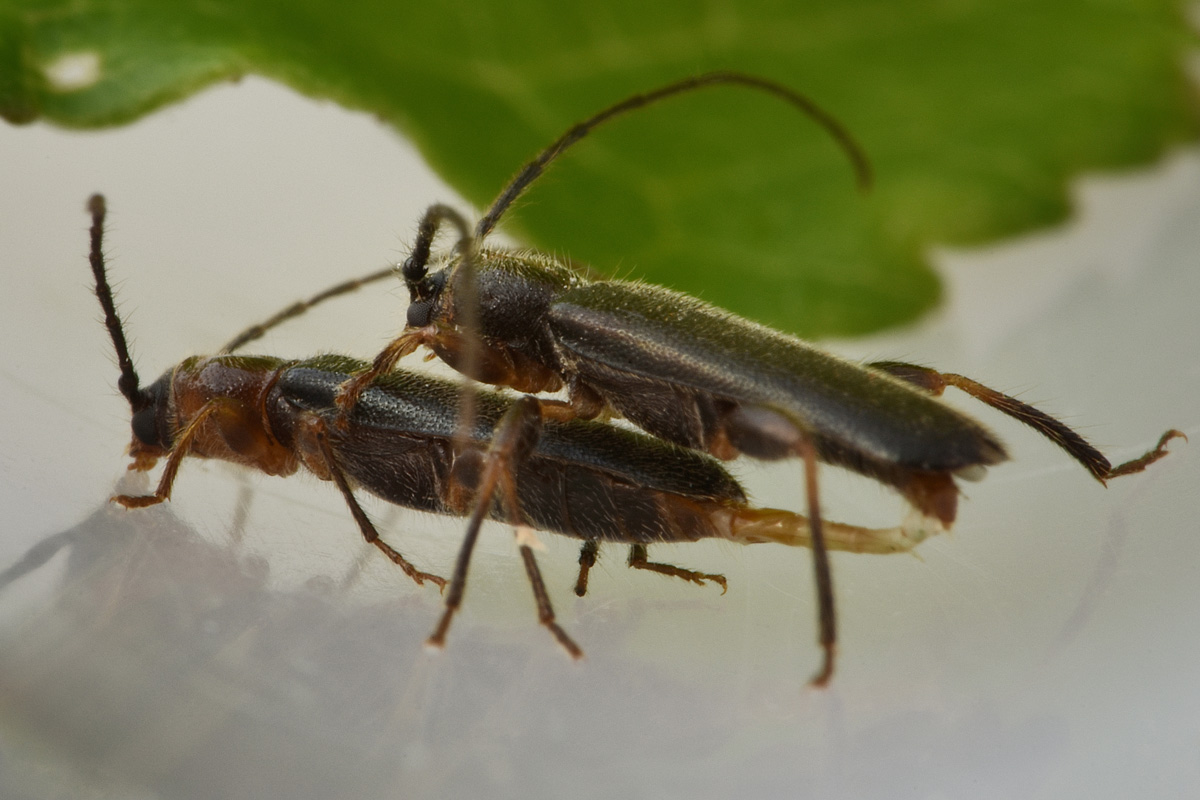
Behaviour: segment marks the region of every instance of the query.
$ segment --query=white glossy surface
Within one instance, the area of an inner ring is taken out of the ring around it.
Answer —
[[[128,513],[105,502],[124,469],[129,420],[86,270],[86,195],[106,191],[111,212],[107,253],[145,381],[188,355],[216,348],[241,327],[330,283],[401,257],[424,205],[450,197],[393,136],[368,118],[304,100],[255,79],[214,90],[126,129],[94,135],[0,127],[5,176],[0,192],[2,387],[0,506],[8,519],[0,547],[0,795],[7,797],[781,797],[1193,797],[1200,788],[1200,560],[1199,441],[1200,157],[1193,151],[1150,173],[1086,188],[1085,218],[1071,229],[972,257],[944,255],[952,302],[937,318],[906,334],[837,346],[854,357],[903,358],[962,372],[1058,412],[1118,459],[1134,456],[1171,425],[1194,435],[1151,471],[1102,489],[1049,444],[968,400],[954,400],[1000,431],[1015,459],[967,488],[955,535],[922,546],[920,558],[833,557],[843,639],[837,679],[824,693],[803,686],[818,660],[807,552],[713,544],[657,549],[656,557],[729,576],[729,595],[624,569],[622,552],[608,550],[586,599],[574,599],[575,544],[549,536],[541,559],[559,615],[589,656],[572,664],[538,626],[510,533],[492,527],[477,552],[466,604],[443,653],[421,647],[439,611],[436,591],[418,588],[362,543],[334,488],[311,478],[272,479],[213,464],[186,462],[169,506]],[[403,324],[399,283],[335,302],[264,341],[261,352],[298,357],[322,349],[368,356]],[[462,524],[371,505],[391,541],[424,568],[448,574]],[[902,510],[881,488],[823,471],[829,516],[884,525]],[[797,467],[736,465],[762,504],[795,507],[801,475]]]

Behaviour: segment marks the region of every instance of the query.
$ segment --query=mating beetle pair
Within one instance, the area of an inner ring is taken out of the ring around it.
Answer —
[[[147,387],[140,386],[108,281],[102,246],[106,204],[99,194],[88,203],[93,216],[91,260],[98,296],[118,360],[120,389],[132,411],[131,469],[146,471],[165,458],[163,473],[154,494],[112,498],[130,509],[167,501],[184,457],[218,458],[280,476],[291,476],[302,468],[338,486],[363,536],[421,585],[428,581],[445,590],[447,580],[419,569],[383,540],[354,495],[357,487],[398,505],[424,511],[470,517],[444,614],[430,642],[441,644],[464,591],[467,561],[485,516],[580,538],[594,551],[600,540],[630,544],[630,567],[726,586],[724,576],[689,571],[647,559],[648,544],[722,538],[744,544],[769,542],[808,547],[812,535],[805,517],[788,511],[750,507],[740,486],[713,458],[646,435],[602,423],[576,420],[538,425],[537,402],[529,397],[516,401],[486,391],[475,396],[473,425],[462,430],[458,386],[445,380],[399,370],[375,378],[348,412],[334,404],[339,388],[369,365],[342,356],[328,355],[301,360],[230,354],[185,359]],[[833,524],[825,532],[832,549],[883,554],[907,551],[915,543],[900,529],[870,530]],[[542,622],[574,657],[583,653],[557,623],[531,547],[522,540],[520,548]],[[581,568],[577,591],[583,593],[588,572]]]
[[[277,442],[317,474],[336,481],[367,538],[386,550],[353,499],[352,482],[405,505],[472,515],[446,601],[447,609],[432,640],[439,643],[461,598],[473,542],[483,515],[575,534],[583,539],[577,593],[583,594],[602,539],[631,543],[630,563],[698,582],[724,578],[646,561],[646,544],[708,536],[633,535],[623,509],[608,517],[604,531],[564,530],[541,513],[549,502],[565,503],[570,517],[588,504],[609,502],[598,488],[545,501],[531,466],[564,441],[558,426],[607,415],[622,416],[663,442],[727,459],[743,454],[762,459],[801,458],[805,466],[808,520],[791,514],[792,543],[812,542],[824,660],[813,681],[824,684],[833,672],[837,624],[826,548],[879,552],[903,550],[953,525],[958,497],[955,477],[971,477],[1008,456],[989,430],[935,398],[949,385],[958,387],[1054,440],[1101,481],[1141,470],[1166,454],[1165,443],[1181,433],[1170,429],[1147,454],[1115,467],[1068,426],[1025,404],[958,375],[898,362],[858,365],[675,292],[622,281],[588,281],[546,255],[483,248],[483,241],[514,201],[562,151],[614,116],[682,92],[725,83],[760,90],[798,106],[828,130],[850,156],[864,185],[870,177],[860,149],[836,121],[802,96],[769,80],[733,73],[712,73],[629,98],[572,127],[516,175],[475,227],[446,205],[429,208],[402,273],[411,295],[407,330],[365,370],[348,364],[225,361],[229,355],[177,369],[258,369],[263,377],[255,396],[230,400],[224,377],[208,385],[202,403],[183,414],[174,387],[142,400],[122,341],[113,335],[122,364],[122,390],[134,408],[135,453],[169,457],[162,486],[149,502],[164,500],[180,459],[189,452],[263,466],[270,447],[234,454],[228,442],[247,438],[217,429],[228,419],[245,429],[260,423],[268,441],[288,426],[270,415],[284,407],[303,430]],[[469,377],[531,394],[567,389],[567,401],[526,398],[510,405],[466,391],[465,413],[449,414],[456,405],[440,389],[434,404],[444,462],[430,472],[437,491],[383,491],[374,472],[416,473],[399,465],[399,449],[414,447],[391,424],[403,381],[392,370],[399,359],[423,345]],[[888,484],[906,498],[915,513],[901,525],[883,532],[822,522],[817,481],[817,462],[843,467]],[[706,501],[737,509],[740,491],[704,489],[724,471],[708,460],[666,448],[659,468],[638,471],[643,454],[667,445],[642,445],[604,464],[605,474],[652,493],[669,488],[686,505]],[[522,549],[542,618],[569,651],[579,650],[555,622],[528,546]],[[431,264],[432,244],[441,225],[449,223],[459,234],[455,253]],[[310,304],[311,300],[234,339],[231,350]],[[568,461],[576,466],[592,457],[572,444]],[[391,554],[417,580],[434,578]],[[111,330],[120,328],[109,299],[105,309]],[[771,539],[758,533],[726,537],[747,542]],[[387,455],[362,443],[387,438]],[[262,412],[257,418],[231,409],[238,404]],[[457,417],[458,435],[446,432],[448,415]],[[144,420],[153,407],[154,442]],[[365,433],[379,424],[390,433]],[[205,444],[220,438],[226,449]],[[435,495],[442,506],[420,499]]]

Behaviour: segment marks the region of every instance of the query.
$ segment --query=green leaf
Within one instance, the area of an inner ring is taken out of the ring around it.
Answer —
[[[1068,210],[1065,181],[1081,171],[1145,163],[1169,146],[1196,138],[1200,114],[1181,65],[1194,42],[1178,3],[1165,0],[993,0],[844,0],[838,3],[760,2],[606,2],[580,6],[531,0],[331,3],[312,0],[12,0],[0,5],[0,112],[13,123],[42,118],[70,127],[102,126],[127,121],[211,83],[253,72],[282,80],[300,91],[377,113],[413,139],[437,170],[482,208],[520,165],[572,123],[629,94],[706,70],[727,69],[764,75],[806,93],[839,118],[860,140],[874,163],[878,184],[867,197],[855,191],[850,165],[828,136],[792,108],[764,95],[725,87],[677,98],[607,126],[569,152],[504,221],[509,232],[607,272],[632,275],[690,292],[767,323],[809,335],[859,333],[910,320],[932,306],[940,289],[924,257],[931,245],[973,243],[1060,220]]]

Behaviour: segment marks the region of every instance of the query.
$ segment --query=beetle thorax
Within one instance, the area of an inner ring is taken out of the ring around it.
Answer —
[[[543,335],[545,314],[558,296],[579,279],[575,275],[543,254],[496,250],[481,251],[475,275],[480,332],[484,338],[514,343],[527,343],[538,339]],[[447,284],[453,286],[453,299],[443,297],[443,310],[450,308],[446,301],[453,302],[451,314],[458,324],[463,318],[461,303],[469,294],[462,291],[461,280],[462,271],[455,266],[455,277]]]

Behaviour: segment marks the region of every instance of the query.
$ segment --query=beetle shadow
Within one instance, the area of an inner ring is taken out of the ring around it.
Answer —
[[[871,791],[893,784],[893,774],[863,776],[858,759],[878,758],[880,742],[847,720],[836,691],[806,691],[802,667],[754,663],[738,677],[660,641],[671,637],[662,625],[698,613],[705,617],[739,613],[690,586],[671,596],[585,597],[580,606],[602,611],[578,616],[572,626],[588,649],[588,660],[575,665],[558,650],[519,603],[511,622],[459,620],[447,653],[429,654],[422,644],[438,614],[438,594],[412,586],[400,572],[383,593],[364,591],[340,575],[319,574],[290,589],[272,573],[277,561],[248,551],[236,536],[205,538],[166,504],[130,512],[105,503],[78,525],[45,538],[0,575],[0,592],[19,580],[44,580],[41,605],[4,630],[0,656],[0,700],[6,725],[17,724],[73,770],[100,780],[118,779],[170,797],[259,796],[311,797],[480,795],[601,797],[694,785],[699,796],[738,785],[803,793],[847,780]],[[906,763],[912,739],[897,734],[915,719],[908,713],[881,715],[866,729],[895,744],[889,763]],[[694,649],[732,648],[739,637],[716,619]],[[930,718],[920,752],[961,737]],[[0,770],[0,793],[38,795],[20,783],[22,770]],[[489,603],[481,584],[466,606]],[[997,738],[1013,733],[983,714]],[[13,766],[19,759],[0,745],[0,762]],[[527,593],[518,575],[503,591]],[[805,747],[812,730],[821,732],[819,748]],[[754,740],[765,746],[750,757],[742,748]],[[794,654],[784,646],[777,657],[787,662]],[[994,734],[975,730],[984,743]],[[1048,720],[1028,721],[1037,730]]]
[[[248,553],[230,536],[215,544],[177,516],[169,504],[129,512],[106,502],[76,526],[46,537],[0,574],[0,593],[19,581],[39,581],[37,605],[0,633],[0,687],[7,724],[16,724],[59,763],[92,777],[148,787],[173,797],[254,796],[392,796],[400,784],[410,796],[434,796],[448,790],[492,793],[514,774],[543,775],[546,788],[568,786],[562,767],[578,760],[580,742],[563,733],[586,727],[589,741],[605,741],[625,752],[710,751],[727,739],[719,721],[730,712],[729,702],[705,702],[703,692],[661,666],[628,661],[621,640],[639,628],[640,610],[635,602],[587,632],[592,659],[577,667],[546,639],[529,606],[508,626],[459,620],[447,653],[428,653],[423,645],[441,605],[436,592],[411,586],[397,570],[394,593],[364,593],[338,575],[320,575],[287,589],[272,574],[273,559]],[[655,697],[668,707],[696,709],[689,730],[670,737],[608,707],[614,697]],[[20,782],[29,771],[0,769],[0,793],[35,794]],[[15,764],[22,759],[0,746],[0,763]],[[606,770],[603,760],[576,765],[585,772]],[[522,583],[507,591],[528,592]],[[487,603],[481,591],[472,600]]]

